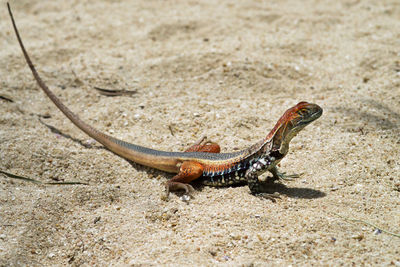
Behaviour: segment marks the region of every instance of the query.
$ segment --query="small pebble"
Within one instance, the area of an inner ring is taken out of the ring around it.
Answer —
[[[185,194],[186,195],[183,195],[180,197],[181,201],[188,202],[190,200],[190,196]]]
[[[364,239],[364,235],[362,234],[358,234],[356,235],[352,235],[352,238],[357,240],[360,241]]]
[[[209,250],[209,252],[212,256],[216,256],[217,254],[218,253],[214,250]]]
[[[380,229],[375,229],[374,234],[377,235],[382,233],[382,230]]]
[[[93,222],[95,224],[100,221],[101,217],[99,216],[95,218]]]

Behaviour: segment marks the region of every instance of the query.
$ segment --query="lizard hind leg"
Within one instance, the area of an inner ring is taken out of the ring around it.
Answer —
[[[191,146],[184,151],[187,152],[196,152],[215,153],[220,153],[220,146],[216,143],[212,142],[209,140],[208,140],[206,136],[204,136],[197,141]]]
[[[166,187],[166,195],[168,198],[170,191],[173,191],[184,190],[186,195],[187,194],[195,189],[188,183],[200,177],[203,173],[203,169],[204,169],[203,165],[195,161],[184,161],[181,166],[179,173],[172,178],[172,179],[167,182]]]

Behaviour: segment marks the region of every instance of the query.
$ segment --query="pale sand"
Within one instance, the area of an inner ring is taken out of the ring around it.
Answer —
[[[40,123],[37,115],[52,115],[44,122],[75,138],[91,143],[90,139],[61,114],[36,85],[18,47],[4,1],[0,3],[0,95],[11,98],[14,102],[0,101],[0,169],[46,182],[55,180],[86,182],[90,185],[41,186],[0,176],[0,265],[81,265],[218,265],[245,266],[258,265],[400,265],[400,239],[361,223],[350,223],[337,215],[365,220],[389,231],[400,233],[400,4],[399,0],[377,1],[210,1],[13,1],[12,6],[22,37],[43,78],[62,100],[85,120],[99,129],[127,141],[159,149],[180,151],[205,134],[227,151],[244,148],[264,137],[284,111],[301,100],[317,103],[324,108],[324,115],[292,140],[291,153],[282,161],[281,171],[303,173],[301,178],[276,187],[283,198],[275,203],[252,196],[247,186],[232,188],[199,187],[188,204],[172,193],[169,202],[162,201],[163,185],[172,175],[142,167],[133,167],[126,161],[103,149],[89,149],[56,134]],[[106,97],[93,90],[93,86],[115,89],[138,89],[133,97]]]

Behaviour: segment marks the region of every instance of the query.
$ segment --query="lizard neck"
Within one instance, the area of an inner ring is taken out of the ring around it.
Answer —
[[[268,155],[270,155],[277,159],[282,159],[288,153],[290,140],[294,137],[295,134],[292,134],[291,128],[291,124],[289,120],[285,120],[281,118],[274,127],[268,134],[265,138],[248,148],[246,152],[248,156],[247,158],[249,159],[262,157]]]

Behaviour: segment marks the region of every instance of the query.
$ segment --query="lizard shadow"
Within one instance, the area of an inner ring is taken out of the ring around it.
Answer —
[[[262,189],[262,193],[272,194],[276,192],[280,194],[280,195],[284,195],[291,198],[312,199],[325,197],[327,194],[319,190],[307,188],[293,187],[288,187],[282,183],[278,183],[271,181],[263,184]],[[197,191],[202,191],[205,185],[201,184],[201,181],[194,181],[192,184]],[[246,186],[246,183],[242,183],[240,184],[232,185],[228,187],[237,187]]]
[[[291,198],[312,199],[325,197],[326,195],[327,194],[319,190],[309,188],[299,187],[289,187],[282,183],[270,182],[271,183],[267,183],[262,187],[264,187],[265,193],[274,193],[276,192],[280,194],[280,195],[284,195]]]

